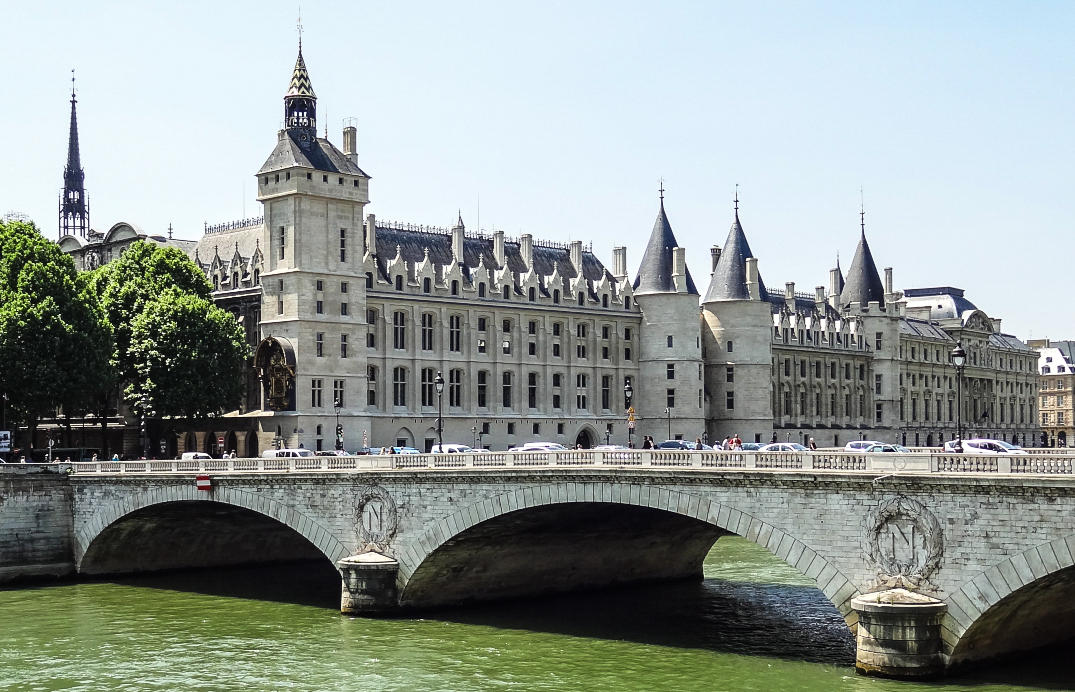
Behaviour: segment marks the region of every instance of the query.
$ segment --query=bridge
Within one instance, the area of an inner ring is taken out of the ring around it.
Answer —
[[[549,452],[76,463],[63,465],[70,488],[73,563],[80,574],[95,575],[306,558],[326,559],[340,571],[343,612],[369,614],[653,580],[700,578],[703,558],[719,538],[733,533],[754,542],[812,579],[857,637],[859,671],[901,677],[935,675],[947,669],[1060,641],[1075,634],[1075,457],[1060,453],[1007,456],[924,453],[870,454],[828,451],[798,453],[576,450]]]

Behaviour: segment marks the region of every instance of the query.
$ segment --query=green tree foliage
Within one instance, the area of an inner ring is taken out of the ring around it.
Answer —
[[[125,398],[134,405],[144,401],[155,410],[156,414],[197,418],[235,407],[239,401],[242,389],[242,372],[248,353],[244,332],[230,313],[217,307],[208,299],[186,293],[174,287],[166,290],[153,300],[146,303],[130,325],[130,345],[127,356],[138,377],[128,382],[124,391]]]
[[[42,236],[32,224],[17,221],[0,225],[0,387],[9,397],[11,409],[20,414],[32,432],[41,416],[61,405],[73,410],[84,409],[108,372],[108,361],[112,351],[112,336],[110,327],[84,281],[79,278],[71,258]]]

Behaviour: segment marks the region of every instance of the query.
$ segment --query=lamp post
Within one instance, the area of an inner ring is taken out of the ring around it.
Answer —
[[[442,430],[443,432],[442,413],[442,394],[444,386],[444,380],[441,371],[438,371],[434,380],[436,390],[438,399],[438,408],[437,431],[439,448],[441,453],[444,453]]]
[[[624,388],[625,404],[629,414],[628,419],[628,447],[633,449],[633,422],[630,414],[633,391],[630,379],[629,378],[625,380]]]
[[[344,445],[343,430],[339,420],[341,405],[340,399],[338,397],[333,400],[333,406],[336,420],[335,431],[336,435],[335,440],[335,448],[338,452],[344,449]]]
[[[606,429],[605,435],[606,439],[606,443],[604,444],[608,445],[610,444],[611,430],[607,428]]]
[[[666,415],[668,428],[668,435],[666,439],[671,440],[671,436],[670,407],[666,407],[664,411]]]
[[[472,447],[478,448],[477,437],[477,427],[472,425]]]
[[[966,359],[966,353],[962,347],[961,342],[957,342],[957,344],[950,354],[951,360],[956,369],[957,375],[957,447],[962,452],[962,432],[961,409],[962,404],[961,387],[961,382]]]

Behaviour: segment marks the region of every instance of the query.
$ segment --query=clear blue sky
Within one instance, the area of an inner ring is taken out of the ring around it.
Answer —
[[[320,125],[339,146],[342,118],[358,118],[360,163],[372,177],[370,211],[385,219],[449,226],[460,208],[469,228],[481,227],[560,241],[583,238],[610,266],[612,246],[625,243],[633,272],[656,216],[658,179],[665,178],[667,213],[701,290],[708,284],[709,246],[724,243],[732,217],[733,186],[740,184],[742,222],[767,284],[778,290],[789,280],[804,292],[824,283],[838,253],[846,271],[859,236],[859,187],[864,189],[867,235],[879,267],[893,266],[897,288],[945,285],[963,287],[972,301],[1020,337],[1075,338],[1070,243],[1074,215],[1075,3],[565,2],[372,2],[303,3],[304,53],[317,95]],[[122,219],[157,234],[173,223],[178,237],[197,238],[204,224],[257,215],[254,175],[273,147],[296,50],[297,2],[130,2],[30,3],[2,0],[7,95],[0,117],[5,143],[0,179],[0,212],[23,211],[54,239],[66,151],[71,67],[77,68],[81,149],[94,228],[103,231]]]

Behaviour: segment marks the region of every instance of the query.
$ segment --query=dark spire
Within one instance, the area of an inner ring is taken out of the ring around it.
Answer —
[[[633,286],[635,293],[676,292],[676,287],[672,277],[673,265],[673,249],[679,245],[672,230],[664,208],[664,190],[662,181],[659,189],[660,201],[659,213],[654,225]],[[687,294],[699,295],[688,269],[684,266]]]
[[[75,235],[86,238],[89,227],[89,213],[84,187],[84,172],[81,166],[78,139],[74,69],[72,72],[71,109],[67,163],[64,172],[64,187],[61,193],[59,216],[59,236]]]
[[[303,147],[309,147],[317,138],[316,123],[316,96],[303,58],[301,42],[301,24],[298,55],[289,86],[284,98],[285,104],[285,127],[289,135]]]
[[[864,227],[864,210],[860,210],[860,223],[861,233],[859,243],[840,295],[840,305],[845,308],[855,301],[863,306],[875,301],[884,307],[884,290],[873,257],[866,239]]]
[[[747,240],[738,216],[738,185],[736,185],[735,206],[735,217],[715,268],[703,303],[730,300],[748,300],[750,296],[746,280],[745,260],[754,256]],[[759,296],[764,299],[768,296],[759,272]]]

